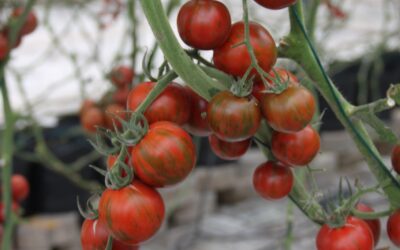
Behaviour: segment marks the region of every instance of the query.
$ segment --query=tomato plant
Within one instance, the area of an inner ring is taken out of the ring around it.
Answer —
[[[222,45],[228,37],[231,29],[231,19],[229,11],[223,3],[213,0],[190,0],[181,7],[178,14],[177,23],[179,35],[186,44],[196,49],[209,50],[214,49]]]
[[[32,11],[31,10],[28,14],[27,18],[22,27],[20,31],[20,35],[24,36],[25,35],[32,33],[36,28],[38,24],[37,18],[35,13]],[[17,19],[23,14],[24,10],[23,8],[15,8],[12,13],[10,19],[11,20],[15,20]]]
[[[229,160],[234,160],[238,159],[246,153],[249,148],[251,144],[251,139],[246,139],[242,141],[230,142],[224,141],[220,139],[216,136],[212,134],[208,137],[210,145],[212,150],[216,155],[222,159]]]
[[[119,88],[113,93],[112,98],[113,102],[117,104],[121,105],[125,107],[128,99],[128,97],[130,90],[128,86]]]
[[[8,48],[8,41],[7,37],[0,33],[0,61],[6,58],[9,49]]]
[[[387,233],[389,237],[389,238],[392,242],[392,243],[398,247],[400,247],[400,211],[398,208],[393,214],[389,216],[389,218],[387,222]]]
[[[104,126],[105,124],[105,119],[103,111],[100,108],[96,107],[89,107],[91,108],[85,110],[80,116],[80,121],[82,126],[84,130],[90,133],[96,132],[96,127],[99,126]]]
[[[256,2],[262,6],[269,9],[273,9],[275,10],[284,8],[294,4],[298,0],[255,0],[255,2]]]
[[[124,88],[130,85],[132,82],[135,74],[132,68],[127,66],[121,65],[122,66],[118,66],[111,71],[110,74],[110,79],[113,84],[118,88]]]
[[[380,221],[379,219],[372,219],[370,220],[364,220],[368,225],[373,235],[375,247],[378,244],[380,237],[381,226]],[[362,203],[358,203],[355,208],[359,211],[364,212],[374,212],[374,210],[370,207],[367,205]]]
[[[127,114],[124,107],[118,104],[111,104],[107,106],[105,110],[105,117],[104,115],[105,122],[105,126],[110,129],[113,130],[114,128],[114,124],[117,128],[121,128],[122,125],[119,119],[125,120]]]
[[[5,207],[3,203],[4,202],[0,202],[0,224],[4,223],[5,219],[6,219],[5,216]],[[20,208],[19,204],[15,201],[12,201],[11,206],[12,211],[15,213],[19,213],[20,209]]]
[[[396,173],[399,174],[400,174],[400,145],[395,145],[393,149],[391,155],[391,160],[392,166]]]
[[[30,186],[28,181],[25,177],[25,176],[18,174],[14,174],[11,179],[11,183],[12,195],[13,199],[18,202],[25,200],[28,196],[30,191]]]
[[[212,133],[208,123],[207,112],[208,102],[192,90],[186,86],[187,93],[191,102],[191,108],[189,120],[185,126],[186,130],[190,133],[197,136],[208,136]]]

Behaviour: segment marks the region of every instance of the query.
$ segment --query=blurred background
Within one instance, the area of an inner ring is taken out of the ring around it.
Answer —
[[[5,74],[13,109],[18,115],[14,172],[25,175],[30,184],[30,194],[22,204],[24,212],[15,233],[15,249],[66,250],[80,249],[80,224],[82,220],[77,210],[76,196],[83,202],[89,197],[91,190],[103,182],[103,177],[87,166],[91,164],[105,168],[105,157],[94,150],[88,141],[94,137],[82,130],[79,114],[83,101],[89,99],[99,103],[106,102],[117,91],[107,76],[113,68],[120,65],[130,65],[135,71],[134,84],[145,80],[142,68],[142,59],[146,51],[155,51],[153,64],[156,68],[164,61],[161,52],[153,49],[155,41],[137,0],[133,10],[134,16],[129,16],[126,0],[39,0],[34,7],[39,23],[35,32],[24,38],[20,46],[13,51]],[[314,249],[314,240],[317,229],[288,199],[276,202],[263,201],[253,190],[251,180],[254,169],[266,159],[255,146],[240,160],[231,162],[219,159],[210,150],[207,140],[195,138],[199,153],[198,166],[188,179],[175,187],[161,190],[167,205],[167,219],[163,228],[156,237],[142,246],[143,250],[174,249],[214,250],[227,249],[256,250],[283,249],[288,239],[294,242],[292,249]],[[326,68],[341,92],[354,104],[362,104],[384,97],[389,86],[400,81],[400,0],[321,0],[316,20],[314,40]],[[317,173],[317,189],[331,195],[337,189],[340,176],[348,176],[352,180],[358,178],[366,185],[375,183],[360,154],[324,101],[320,100],[320,108],[323,113],[321,132],[322,142],[321,152],[311,165],[324,171]],[[272,11],[263,9],[250,0],[250,18],[263,24],[277,41],[289,31],[287,10]],[[382,119],[399,134],[400,112],[395,110],[381,114]],[[171,24],[176,32],[177,9],[185,0],[163,0],[169,10]],[[232,14],[232,21],[242,20],[241,1],[224,1]],[[6,1],[1,4],[0,23],[4,23],[13,5],[23,1]],[[366,200],[377,210],[386,207],[382,197],[371,195]],[[278,64],[292,70],[302,80],[302,73],[291,61],[279,60]],[[375,136],[379,150],[388,156],[391,148]],[[392,246],[383,234],[379,247]],[[210,59],[212,54],[204,51],[203,56]],[[0,112],[0,123],[4,124],[4,114]],[[305,10],[313,1],[305,1]]]

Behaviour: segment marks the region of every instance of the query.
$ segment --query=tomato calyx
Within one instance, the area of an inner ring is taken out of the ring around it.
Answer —
[[[282,79],[282,78],[278,72],[274,69],[272,69],[272,73],[273,72],[275,77],[273,77],[270,73],[266,73],[265,77],[271,82],[269,82],[264,78],[262,78],[262,81],[265,86],[265,90],[259,91],[262,93],[269,93],[280,94],[287,89],[290,85],[290,77],[288,73],[286,79]]]
[[[78,195],[77,198],[77,205],[79,212],[83,218],[88,219],[94,220],[98,218],[98,203],[100,198],[100,194],[98,193],[96,193],[89,197],[89,198],[86,203],[86,209],[83,209],[80,203]]]
[[[249,96],[252,92],[252,89],[254,76],[253,76],[249,78],[250,73],[252,69],[252,67],[249,67],[244,76],[239,80],[234,82],[231,86],[230,90],[235,96],[240,97],[245,97]]]
[[[107,188],[115,190],[120,189],[128,185],[132,182],[133,178],[133,171],[131,167],[125,163],[125,159],[130,156],[129,155],[128,151],[125,146],[123,147],[120,152],[117,159],[113,164],[108,172],[106,173],[105,178],[105,184]]]
[[[116,135],[113,138],[117,141],[123,145],[128,146],[133,146],[137,144],[147,133],[149,129],[149,125],[143,113],[133,112],[130,117],[128,121],[125,121],[121,120],[122,133],[118,130],[117,129],[114,135]]]

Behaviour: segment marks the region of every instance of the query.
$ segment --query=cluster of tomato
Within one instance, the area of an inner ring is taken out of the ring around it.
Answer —
[[[21,42],[23,37],[33,32],[36,28],[38,23],[37,18],[33,10],[28,13],[26,21],[23,23],[22,27],[17,35],[16,40],[13,46],[9,45],[9,40],[10,24],[15,23],[18,18],[24,13],[24,9],[19,7],[14,9],[8,19],[8,24],[1,28],[0,33],[0,61],[5,59],[11,49],[19,46]]]
[[[122,65],[114,68],[109,75],[110,80],[116,88],[111,95],[112,96],[107,95],[98,103],[88,99],[83,102],[80,112],[80,117],[81,125],[86,132],[91,133],[95,133],[97,127],[104,127],[113,130],[122,126],[119,120],[114,118],[126,119],[126,113],[124,112],[129,89],[134,77],[134,73],[133,69],[127,66]]]

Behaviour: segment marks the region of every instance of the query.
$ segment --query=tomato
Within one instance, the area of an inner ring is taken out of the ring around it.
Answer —
[[[275,78],[277,80],[278,76],[280,81],[282,83],[288,82],[290,86],[291,85],[298,85],[299,81],[295,75],[294,75],[289,71],[285,69],[281,68],[274,68],[275,71],[272,70],[269,72],[270,77],[275,80]],[[252,92],[253,96],[257,98],[260,103],[262,99],[262,97],[266,94],[261,91],[266,91],[266,87],[260,77],[253,80],[255,81],[254,82]],[[276,85],[275,84],[274,82],[269,79],[266,79],[268,83],[272,86]],[[275,76],[275,72],[279,75]]]
[[[392,243],[398,247],[400,247],[400,209],[399,209],[393,213],[389,218],[387,222],[387,233]]]
[[[202,137],[204,136],[208,136],[212,133],[208,123],[206,112],[207,113],[208,102],[188,87],[186,87],[187,92],[191,102],[191,107],[190,116],[185,128],[188,132],[194,135]]]
[[[251,144],[251,139],[247,139],[243,141],[231,142],[224,141],[220,139],[216,136],[214,135],[210,135],[209,138],[209,142],[212,150],[216,155],[222,159],[229,160],[234,160],[238,159],[246,153],[249,148]]]
[[[88,99],[85,99],[82,104],[80,109],[79,114],[82,115],[84,113],[89,109],[93,107],[96,107],[96,103],[92,100]]]
[[[366,222],[362,220],[351,216],[346,217],[346,222],[344,226],[337,228],[331,228],[328,224],[323,225],[318,233],[316,240],[317,250],[373,250],[374,244],[373,236]]]
[[[181,125],[185,124],[188,120],[190,115],[190,101],[184,88],[178,84],[174,83],[170,83],[166,88],[147,109],[144,114],[150,124],[159,121],[170,121]],[[155,86],[155,82],[146,82],[138,85],[131,90],[128,97],[127,106],[129,110],[135,111],[137,107],[141,104],[151,90]]]
[[[133,180],[132,184],[129,185],[118,190],[106,189],[100,198],[98,211],[99,213],[99,221],[106,223],[107,228],[112,237],[128,245],[137,245],[151,238],[160,228],[164,218],[165,212],[165,206],[161,195],[154,189],[137,180]]]
[[[30,186],[28,181],[25,177],[25,176],[18,174],[13,174],[11,178],[11,182],[12,196],[15,201],[19,202],[24,200],[28,197],[30,190]]]
[[[37,18],[35,13],[32,11],[30,11],[27,16],[27,18],[20,31],[21,36],[22,35],[26,35],[32,33],[36,28],[38,24]],[[15,19],[15,21],[23,14],[24,10],[23,8],[15,8],[12,13],[11,17],[10,18],[14,21]]]
[[[298,85],[296,86],[290,86],[285,90],[279,94],[271,93],[266,93],[262,99],[261,104],[261,109],[264,116],[271,127],[275,130],[288,133],[297,132],[306,127],[311,121],[314,115],[316,106],[313,94],[307,89]]]
[[[100,108],[96,107],[92,107],[88,109],[83,113],[80,116],[81,125],[85,131],[91,133],[96,132],[96,126],[104,126],[105,124],[105,119],[103,111]]]
[[[262,6],[269,9],[273,9],[275,10],[280,9],[291,6],[291,5],[295,4],[297,0],[255,0],[255,2],[256,2]]]
[[[126,106],[126,105],[128,98],[129,92],[130,90],[128,86],[120,88],[118,88],[112,95],[112,99],[114,103],[124,106]]]
[[[217,137],[225,141],[235,142],[236,141],[242,141],[251,137],[256,133],[260,125],[261,119],[261,112],[257,100],[253,97],[237,97],[229,91],[221,91],[210,100],[207,111],[208,121],[211,129]]]
[[[268,161],[258,166],[253,175],[253,185],[258,194],[264,198],[268,200],[275,200],[280,199],[288,195],[292,188],[294,180],[292,172],[290,168],[279,162]]]
[[[393,149],[391,155],[391,160],[392,166],[396,173],[399,174],[400,174],[400,145],[396,145]]]
[[[111,170],[110,169],[112,168],[118,157],[118,155],[108,155],[106,163],[107,169]],[[125,161],[125,164],[129,166],[129,157],[126,157],[124,163]],[[125,171],[126,170],[122,170],[122,172],[121,176],[124,177],[127,175]]]
[[[225,42],[229,35],[231,28],[231,19],[229,11],[223,3],[213,0],[191,0],[187,2],[180,8],[177,19],[177,24],[179,35],[186,44],[194,48],[204,50],[210,50],[219,47]]]
[[[107,227],[105,223],[99,220],[95,219],[94,220],[90,219],[85,219],[82,225],[81,232],[81,242],[82,250],[104,250],[107,244],[109,235]],[[112,250],[138,250],[138,246],[131,246],[124,244],[119,241],[114,239],[113,244]]]
[[[306,165],[311,162],[320,149],[320,138],[318,132],[313,129],[310,125],[309,125],[302,130],[298,132],[289,134],[276,131],[273,132],[271,145],[273,153],[278,160],[289,165],[301,166]]]
[[[118,88],[124,88],[130,85],[132,82],[135,74],[132,68],[130,67],[121,65],[113,69],[110,74],[110,79],[113,84]]]
[[[381,226],[380,221],[379,219],[373,219],[369,220],[364,220],[368,225],[373,235],[375,246],[378,244],[380,237]],[[370,207],[367,205],[362,203],[358,203],[356,207],[357,210],[363,212],[374,212],[374,210]]]
[[[5,214],[5,208],[3,203],[1,201],[0,204],[0,224],[4,223],[5,219],[6,219]],[[20,208],[19,204],[15,201],[12,201],[11,208],[13,213],[17,213],[18,215]]]
[[[122,106],[118,104],[110,104],[106,107],[105,112],[105,117],[104,115],[105,120],[105,123],[106,127],[112,130],[114,129],[114,123],[117,128],[121,128],[122,124],[121,123],[117,118],[118,117],[124,120],[126,119],[126,116],[127,114],[123,106]]]
[[[138,144],[133,147],[131,155],[132,165],[134,168],[136,176],[148,185],[155,187],[162,187],[176,184],[185,179],[191,172],[196,162],[196,149],[189,134],[174,123],[164,121],[153,123],[150,127],[146,135],[142,138]]]
[[[244,22],[237,22],[232,27],[228,40],[220,47],[214,50],[213,60],[216,67],[225,72],[234,76],[241,77],[243,76],[251,65],[251,59],[246,46],[244,44],[236,46],[244,41]],[[277,59],[277,51],[275,42],[269,32],[264,27],[259,24],[254,22],[249,22],[250,36],[250,41],[253,47],[259,65],[265,72],[269,72],[271,70]],[[256,74],[256,70],[252,69],[252,75]]]
[[[7,55],[9,50],[8,45],[8,41],[7,37],[0,33],[0,60],[1,60],[5,59]]]

